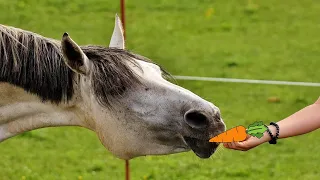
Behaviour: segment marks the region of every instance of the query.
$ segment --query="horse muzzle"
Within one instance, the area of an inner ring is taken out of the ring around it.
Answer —
[[[183,134],[183,139],[190,148],[198,157],[203,158],[209,158],[216,150],[220,143],[213,143],[209,142],[209,139],[218,134],[225,131],[225,125],[221,117],[219,112],[210,115],[203,111],[198,111],[193,109],[186,112],[184,116],[185,121],[187,126],[187,133]]]
[[[210,143],[209,140],[203,140],[195,138],[189,137],[183,136],[185,137],[183,137],[186,143],[199,158],[209,158],[216,150],[219,144],[217,143]]]

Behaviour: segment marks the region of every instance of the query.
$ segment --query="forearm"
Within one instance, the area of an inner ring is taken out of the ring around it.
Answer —
[[[279,125],[280,132],[279,133],[279,139],[284,138],[301,135],[315,130],[319,128],[320,128],[320,99],[318,99],[317,102],[304,108],[288,117],[276,123]],[[271,131],[275,136],[276,129],[273,127],[269,126]]]
[[[286,118],[276,123],[278,124],[279,128],[279,139],[284,138],[301,135],[315,130],[320,128],[320,97],[315,103],[306,107]],[[271,140],[269,133],[266,130],[261,138],[257,138],[250,136],[244,141],[241,142],[225,143],[224,144],[225,147],[232,149],[244,151],[251,149],[259,145],[267,142]],[[276,134],[276,127],[270,124],[268,127],[273,135],[274,137]]]

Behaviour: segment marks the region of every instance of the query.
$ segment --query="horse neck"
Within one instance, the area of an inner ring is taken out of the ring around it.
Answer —
[[[27,131],[44,127],[63,126],[86,126],[83,113],[79,104],[81,104],[81,98],[79,88],[75,87],[79,83],[75,83],[77,77],[63,62],[58,42],[27,31],[6,26],[0,25],[0,142],[8,138]],[[73,101],[77,98],[77,102]]]
[[[81,107],[81,101],[79,97],[75,97],[74,99],[78,99],[77,101],[71,100],[67,103],[57,105],[50,102],[43,102],[37,96],[27,92],[21,88],[12,85],[8,83],[0,83],[0,142],[24,132],[30,131],[36,129],[47,127],[68,126],[78,126],[85,127],[91,129],[93,126],[89,124],[85,114]]]

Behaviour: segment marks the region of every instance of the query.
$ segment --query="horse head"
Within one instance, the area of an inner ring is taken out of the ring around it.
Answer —
[[[85,112],[87,121],[91,123],[91,129],[95,131],[103,145],[119,158],[128,159],[145,155],[162,155],[188,151],[193,150],[196,155],[201,158],[207,158],[211,156],[217,148],[218,144],[208,142],[209,139],[225,130],[225,125],[220,114],[219,108],[186,89],[172,83],[165,78],[166,72],[156,64],[144,57],[125,50],[125,44],[121,22],[118,16],[116,16],[115,25],[110,43],[109,48],[97,46],[80,46],[75,43],[67,33],[64,34],[61,43],[64,60],[68,67],[79,75],[79,88],[81,95],[80,105]]]

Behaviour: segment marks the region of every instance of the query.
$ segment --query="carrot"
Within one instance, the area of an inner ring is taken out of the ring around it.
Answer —
[[[247,129],[243,126],[237,126],[226,131],[210,139],[209,142],[219,142],[217,143],[224,142],[237,142],[246,140],[247,134],[254,137],[259,138],[263,137],[263,135],[267,130],[267,126],[262,123],[264,122],[260,121],[259,122],[255,122],[249,125]]]
[[[220,143],[225,142],[236,142],[243,141],[245,140],[247,136],[246,129],[244,126],[237,126],[235,127],[230,129],[210,139],[209,142],[216,142]]]

